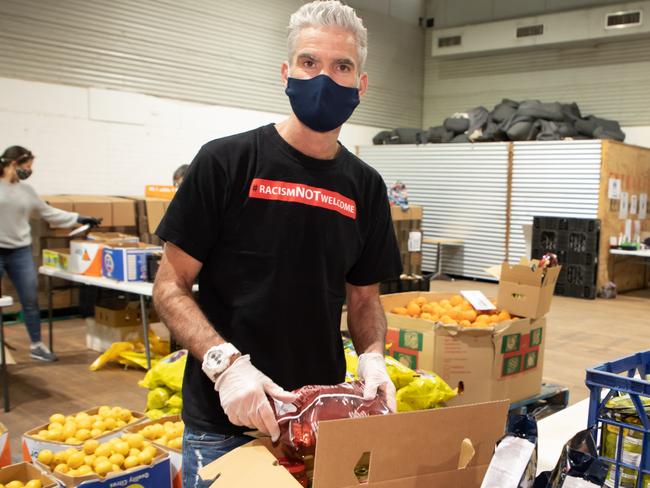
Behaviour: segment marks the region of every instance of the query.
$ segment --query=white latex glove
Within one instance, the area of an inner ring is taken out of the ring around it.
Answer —
[[[378,391],[383,394],[390,409],[393,413],[397,410],[396,399],[396,389],[387,372],[384,356],[379,353],[364,353],[359,356],[358,368],[357,371],[359,378],[365,382],[364,395],[364,399],[369,400],[373,399],[377,396]]]
[[[268,395],[285,403],[291,403],[297,399],[297,395],[286,391],[252,365],[249,354],[236,359],[223,373],[219,375],[215,383],[215,390],[220,394],[220,402],[230,422],[235,425],[248,427],[257,429],[264,433],[269,434],[274,442],[280,437],[280,431],[276,419],[266,395]]]

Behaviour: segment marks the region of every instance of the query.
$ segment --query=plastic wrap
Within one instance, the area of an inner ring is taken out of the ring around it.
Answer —
[[[318,433],[318,426],[320,421],[388,414],[390,410],[381,395],[372,400],[363,400],[363,393],[364,384],[360,381],[356,381],[335,385],[306,386],[294,391],[300,397],[294,402],[287,405],[276,400],[271,400],[281,433],[279,441],[288,457],[300,459],[305,456],[314,455]]]

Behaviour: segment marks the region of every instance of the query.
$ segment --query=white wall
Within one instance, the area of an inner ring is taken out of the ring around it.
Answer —
[[[145,184],[171,184],[172,173],[180,164],[189,163],[201,145],[210,140],[282,120],[286,115],[228,107],[207,105],[160,98],[132,93],[0,78],[0,151],[12,144],[24,145],[37,155],[34,175],[29,181],[40,194],[65,193],[131,195],[143,195]],[[355,146],[371,144],[372,137],[382,128],[346,124],[341,134],[341,142],[354,152]]]

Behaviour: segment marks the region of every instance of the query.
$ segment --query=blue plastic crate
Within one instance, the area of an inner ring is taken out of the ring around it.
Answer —
[[[609,463],[613,469],[614,484],[606,486],[644,488],[650,487],[650,420],[643,405],[643,396],[650,402],[650,381],[646,380],[650,372],[650,351],[645,351],[591,368],[586,370],[586,385],[590,389],[589,426],[595,428],[599,434],[599,454],[601,459]],[[628,421],[605,416],[607,412],[605,407],[608,401],[620,393],[629,395],[641,424],[628,422],[632,415],[626,415]],[[616,428],[619,430],[611,435],[617,439],[613,458],[605,454],[606,436]],[[626,428],[629,436],[625,441],[639,446],[639,453],[623,449]],[[630,481],[631,476],[636,476],[636,482]],[[637,374],[641,378],[633,378]],[[632,463],[629,458],[634,458]]]

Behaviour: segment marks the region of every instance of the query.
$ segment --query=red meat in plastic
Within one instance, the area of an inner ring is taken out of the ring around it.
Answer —
[[[271,404],[274,410],[281,432],[279,441],[283,446],[285,452],[289,457],[298,458],[315,454],[315,450],[318,433],[318,425],[320,421],[388,414],[390,411],[384,399],[379,394],[374,400],[363,400],[363,393],[364,383],[359,381],[335,385],[327,385],[307,386],[293,391],[300,396],[294,403],[284,404],[271,399]]]

